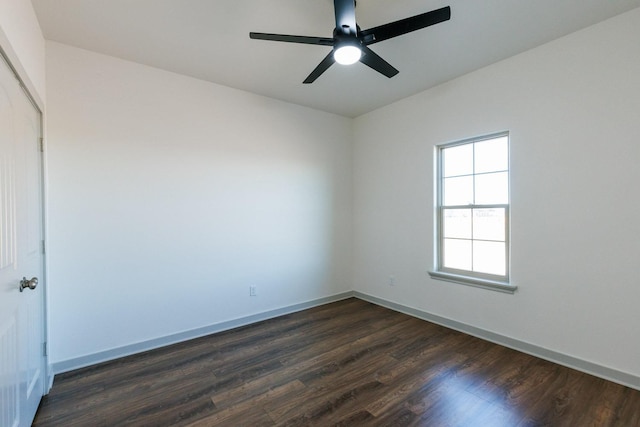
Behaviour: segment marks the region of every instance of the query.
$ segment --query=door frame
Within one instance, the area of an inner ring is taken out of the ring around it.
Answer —
[[[4,60],[17,80],[26,97],[37,111],[39,116],[39,128],[40,148],[39,152],[40,182],[41,192],[40,196],[42,236],[42,300],[42,309],[44,349],[43,361],[44,365],[44,377],[42,394],[47,395],[53,384],[54,374],[49,359],[49,326],[48,268],[46,244],[48,240],[47,227],[47,191],[45,145],[45,121],[44,104],[35,87],[4,31],[0,27],[0,60]]]

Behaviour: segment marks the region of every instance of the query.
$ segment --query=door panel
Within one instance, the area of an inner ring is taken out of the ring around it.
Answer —
[[[0,345],[0,426],[14,427],[30,425],[44,391],[45,358],[43,353],[44,331],[43,255],[42,246],[42,198],[41,157],[39,148],[40,130],[40,113],[30,102],[8,65],[0,58]],[[35,289],[19,290],[22,277],[29,279],[37,276],[39,283]]]
[[[15,317],[15,313],[7,313],[7,316],[3,315],[0,325],[0,426],[17,426],[19,419],[19,384],[18,377],[17,332]],[[0,308],[4,309],[4,304],[0,304]]]
[[[21,326],[25,331],[21,336],[23,340],[22,366],[21,393],[25,405],[22,418],[31,421],[37,409],[44,390],[44,344],[43,251],[42,243],[43,235],[41,178],[40,131],[40,115],[23,93],[21,108],[17,109],[16,120],[17,139],[22,142],[20,153],[21,160],[20,164],[23,174],[25,193],[21,204],[25,209],[20,222],[24,227],[24,252],[19,252],[22,275],[29,279],[36,276],[39,280],[38,288],[22,292]]]

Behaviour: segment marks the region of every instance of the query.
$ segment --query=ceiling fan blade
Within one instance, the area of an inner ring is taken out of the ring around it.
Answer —
[[[355,9],[355,0],[334,0],[334,5],[336,24],[336,30],[345,35],[356,35],[357,31]]]
[[[451,11],[449,6],[435,10],[411,17],[369,29],[360,32],[359,37],[366,45],[372,44],[414,31],[449,20],[451,15]]]
[[[250,38],[255,39],[284,42],[310,44],[328,46],[333,46],[334,42],[332,38],[319,37],[303,36],[292,35],[276,34],[266,33],[250,32]]]
[[[333,54],[333,49],[320,63],[303,82],[304,84],[308,84],[312,83],[332,65],[335,61]]]
[[[359,61],[389,78],[394,76],[400,72],[387,62],[366,46],[362,46],[363,55]]]

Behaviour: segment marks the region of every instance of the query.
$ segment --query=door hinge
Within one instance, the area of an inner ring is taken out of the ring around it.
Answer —
[[[44,150],[44,141],[42,137],[39,138],[40,152],[43,152]]]
[[[42,248],[42,254],[46,254],[46,250],[45,241],[44,238],[41,242]]]
[[[46,357],[48,356],[47,347],[47,342],[44,342],[43,345],[43,356]]]

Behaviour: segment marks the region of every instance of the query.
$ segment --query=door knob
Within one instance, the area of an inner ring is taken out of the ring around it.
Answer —
[[[24,278],[20,281],[20,293],[21,291],[22,293],[25,288],[33,289],[31,290],[35,289],[38,283],[38,278],[34,277],[29,280],[26,279],[26,277],[22,277]]]

